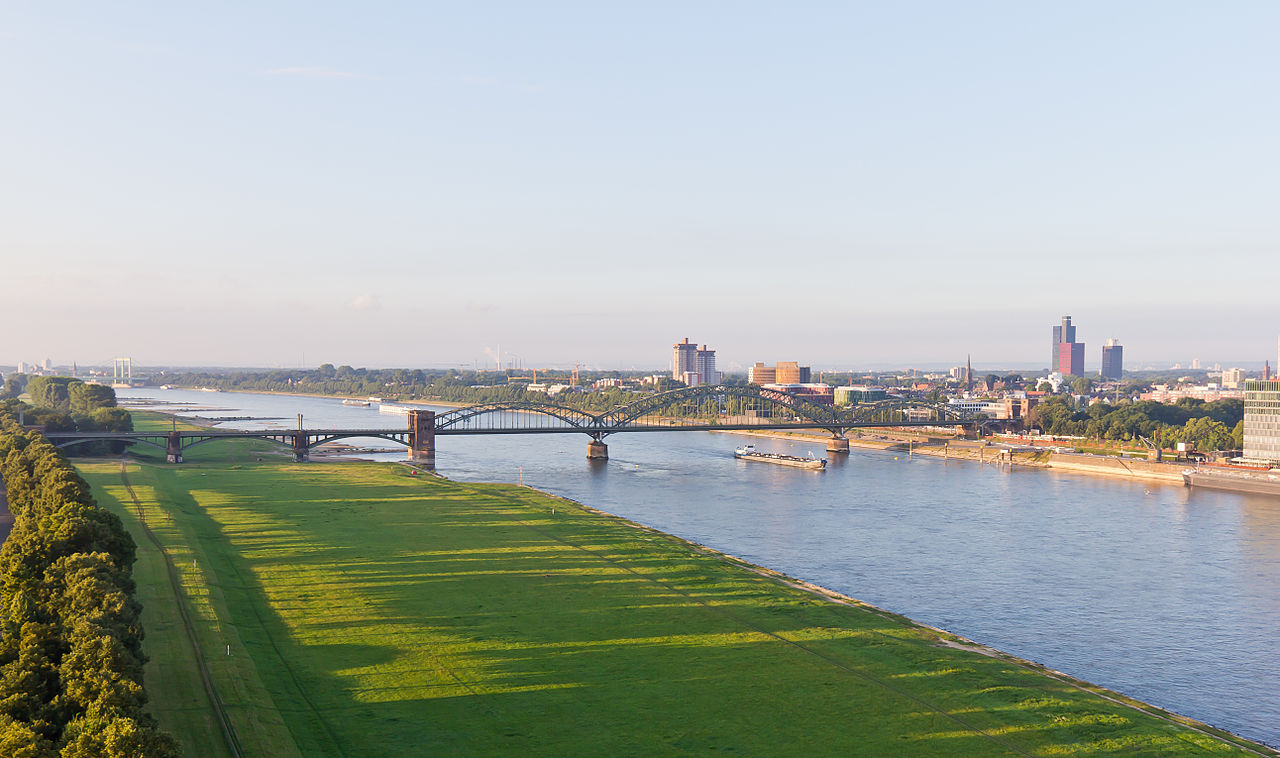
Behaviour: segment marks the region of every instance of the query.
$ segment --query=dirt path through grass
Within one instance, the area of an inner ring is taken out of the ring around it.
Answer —
[[[151,530],[147,522],[145,506],[133,488],[128,478],[128,456],[122,456],[120,463],[120,477],[122,485],[127,493],[145,537],[163,558],[168,575],[175,605],[180,616],[184,630],[190,643],[191,655],[199,671],[201,681],[212,705],[214,715],[226,741],[225,746],[235,758],[246,758],[223,702],[219,695],[200,647],[197,635],[184,601],[180,578],[172,558]]]

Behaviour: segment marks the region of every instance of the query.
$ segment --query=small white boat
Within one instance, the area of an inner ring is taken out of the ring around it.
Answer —
[[[371,403],[367,401],[352,399],[342,399],[342,404],[347,406],[366,407],[370,407]]]

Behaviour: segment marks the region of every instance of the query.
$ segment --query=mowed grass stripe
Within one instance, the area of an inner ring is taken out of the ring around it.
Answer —
[[[527,522],[518,520],[528,528],[612,564],[617,565],[623,570],[645,579],[684,597],[749,629],[754,634],[770,637],[833,665],[845,672],[858,676],[893,695],[908,700],[952,721],[963,729],[984,737],[1008,751],[1022,755],[1030,755],[1026,751],[969,723],[958,714],[949,712],[922,698],[834,657],[827,656],[815,648],[807,646],[801,640],[762,628],[731,614],[725,607],[716,605],[706,600],[707,594],[696,598],[693,593],[685,592],[658,578],[647,575],[620,563],[616,559],[552,535],[548,530],[540,529]],[[808,636],[814,637],[813,630],[806,630]]]
[[[249,449],[230,446],[194,465],[145,467],[175,525],[168,537],[187,541],[209,587],[210,636],[235,639],[233,659],[246,654],[269,702],[258,706],[278,715],[300,754],[368,756],[467,755],[644,755],[720,751],[754,754],[950,755],[1049,754],[1196,755],[1234,752],[1232,745],[1093,695],[1007,660],[943,646],[938,634],[875,609],[836,604],[675,540],[528,490],[436,481],[388,465],[259,463]],[[272,754],[265,729],[258,754]],[[328,727],[334,740],[315,738]]]

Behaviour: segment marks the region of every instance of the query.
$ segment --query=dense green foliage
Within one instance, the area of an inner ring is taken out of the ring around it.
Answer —
[[[407,400],[435,400],[449,402],[474,404],[531,399],[523,382],[507,383],[517,372],[416,369],[370,369],[325,365],[313,370],[244,371],[224,373],[187,373],[167,376],[170,381],[185,386],[214,387],[227,390],[307,393],[320,395],[363,397],[370,396]],[[563,393],[555,398],[557,403],[599,412],[628,403],[649,392],[673,389],[684,385],[665,377],[657,386],[642,391],[614,388],[581,393]],[[612,379],[641,376],[641,372],[600,371],[580,373],[578,380],[579,385],[589,385],[598,379]],[[570,376],[539,374],[539,383],[569,383]],[[726,377],[723,384],[744,385],[744,379]]]
[[[1201,450],[1241,449],[1243,442],[1243,400],[1227,399],[1207,403],[1197,399],[1187,398],[1170,405],[1152,401],[1124,402],[1117,404],[1097,403],[1084,408],[1075,408],[1070,398],[1063,396],[1051,396],[1031,410],[1030,425],[1047,434],[1069,436],[1082,436],[1094,439],[1130,441],[1143,437],[1166,449],[1179,442],[1192,442]]]
[[[133,421],[130,412],[117,407],[116,394],[111,387],[86,383],[70,377],[38,377],[31,377],[25,385],[31,403],[12,398],[0,402],[0,408],[29,425],[38,426],[47,431],[133,431]],[[69,452],[78,455],[117,453],[123,450],[124,442],[88,442],[71,446]]]
[[[23,429],[6,414],[0,413],[0,470],[15,523],[0,552],[0,755],[30,758],[125,758],[177,755],[173,743],[144,712],[142,632],[131,573],[136,547],[117,516],[96,506],[87,485],[40,433]]]
[[[24,392],[30,377],[22,373],[13,373],[6,377],[3,385],[0,389],[0,398],[15,398]]]

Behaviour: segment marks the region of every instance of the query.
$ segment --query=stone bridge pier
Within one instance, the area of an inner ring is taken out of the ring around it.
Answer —
[[[601,436],[594,436],[588,445],[587,456],[588,460],[608,460],[608,448]]]
[[[435,412],[430,410],[411,410],[408,414],[409,447],[410,459],[423,464],[425,468],[435,469]]]
[[[826,449],[828,453],[838,453],[849,454],[849,442],[847,438],[844,434],[833,434],[833,436],[827,440]]]
[[[293,434],[293,454],[295,462],[305,462],[309,461],[309,448],[307,443],[308,439],[307,434],[301,429]]]
[[[182,463],[182,458],[181,435],[176,431],[172,431],[168,433],[167,441],[166,460],[170,463]]]

